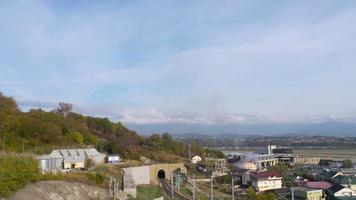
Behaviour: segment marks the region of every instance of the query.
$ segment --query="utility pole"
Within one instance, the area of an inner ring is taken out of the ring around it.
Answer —
[[[188,154],[189,158],[188,158],[190,161],[191,157],[191,145],[189,143],[188,148]]]
[[[210,196],[210,200],[213,200],[213,176],[211,176],[211,187]]]
[[[171,197],[174,198],[174,194],[173,185],[173,172],[172,170],[171,181]]]
[[[232,193],[232,200],[235,200],[234,193],[234,179],[232,176],[232,183],[231,187]]]
[[[193,185],[192,183],[193,187],[192,193],[193,197],[193,200],[195,200],[195,177],[193,172]]]
[[[291,190],[291,196],[292,200],[294,200],[294,189],[292,185]]]
[[[5,145],[6,139],[6,135],[4,135],[3,148],[3,152],[5,152]]]

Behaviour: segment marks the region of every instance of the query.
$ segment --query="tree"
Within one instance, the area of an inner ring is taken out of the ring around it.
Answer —
[[[71,111],[72,113],[72,108],[73,108],[72,104],[68,103],[60,102],[59,104],[59,108],[57,109],[58,113],[64,117],[66,117]]]
[[[94,164],[93,160],[89,158],[86,158],[85,162],[85,166],[87,170],[88,169],[91,168]]]
[[[276,199],[276,195],[274,193],[270,192],[269,192],[266,197],[266,200],[272,200]]]
[[[256,193],[251,186],[249,187],[248,188],[246,192],[247,198],[249,200],[255,200],[257,198]]]
[[[83,141],[84,139],[81,133],[77,132],[72,132],[68,134],[69,139],[79,144],[83,144]]]
[[[345,168],[352,168],[353,166],[353,164],[351,160],[347,159],[343,161],[343,163],[342,167]]]

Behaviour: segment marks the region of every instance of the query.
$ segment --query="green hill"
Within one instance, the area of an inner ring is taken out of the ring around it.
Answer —
[[[138,159],[141,155],[158,161],[175,162],[183,157],[188,158],[188,147],[180,142],[176,141],[167,133],[162,135],[155,134],[149,137],[145,138],[139,135],[134,131],[127,129],[121,122],[115,123],[106,118],[101,118],[86,116],[72,112],[70,104],[61,104],[58,109],[49,112],[39,109],[34,109],[27,112],[23,112],[19,109],[15,100],[0,93],[0,146],[4,151],[23,152],[32,152],[38,154],[47,153],[54,148],[77,147],[84,145],[91,145],[104,152],[121,154],[125,158]],[[191,148],[191,152],[201,155],[205,155],[205,149],[198,145],[193,144]],[[210,156],[222,156],[220,152],[209,152]]]

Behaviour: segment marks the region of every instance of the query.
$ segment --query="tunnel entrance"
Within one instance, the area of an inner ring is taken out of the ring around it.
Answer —
[[[165,171],[161,169],[161,170],[158,171],[158,178],[161,179],[165,179],[166,178],[165,175]]]

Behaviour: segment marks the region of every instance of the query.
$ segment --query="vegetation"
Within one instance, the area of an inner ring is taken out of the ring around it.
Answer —
[[[343,161],[343,166],[341,167],[346,168],[352,168],[353,166],[353,164],[351,160],[347,159]]]
[[[28,182],[37,180],[40,177],[37,160],[30,154],[1,153],[0,156],[0,197],[6,197],[10,195],[15,191],[25,186]]]
[[[96,183],[96,184],[100,184],[103,183],[105,178],[104,175],[103,175],[100,173],[94,173],[90,172],[86,174],[89,180],[90,180]]]
[[[160,187],[156,186],[146,185],[141,185],[137,187],[137,200],[149,200],[164,196],[165,198],[166,199],[167,199],[166,196]]]
[[[249,187],[246,192],[247,198],[249,200],[272,200],[276,199],[276,195],[275,194],[271,192],[265,193],[256,193],[253,189],[252,187]]]
[[[147,138],[141,137],[134,131],[127,129],[121,122],[115,123],[106,118],[99,118],[87,116],[72,112],[72,105],[67,103],[60,103],[59,108],[49,112],[44,111],[40,109],[34,109],[27,112],[21,112],[16,103],[11,97],[6,97],[0,93],[0,143],[5,151],[23,152],[21,151],[32,152],[38,154],[47,153],[54,148],[73,147],[77,147],[83,145],[90,145],[95,146],[101,151],[120,154],[124,158],[138,160],[143,156],[154,160],[166,162],[176,162],[184,158],[188,159],[188,146],[175,140],[167,133],[161,135],[155,134]],[[208,150],[196,144],[191,144],[191,152],[202,156],[207,155],[214,157],[219,157],[223,156],[221,152],[213,150]]]

